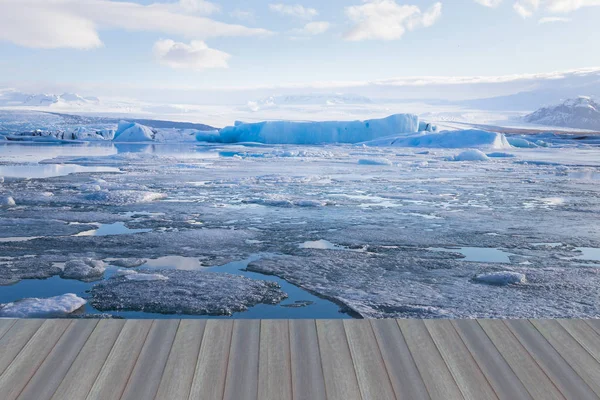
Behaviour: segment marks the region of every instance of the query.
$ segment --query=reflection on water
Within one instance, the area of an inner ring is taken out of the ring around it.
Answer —
[[[26,165],[0,165],[0,176],[15,178],[29,178],[33,179],[40,178],[46,178],[60,176],[64,176],[73,173],[113,172],[120,172],[119,168],[109,167],[85,166],[73,164],[68,164],[64,165],[60,164],[30,164]]]

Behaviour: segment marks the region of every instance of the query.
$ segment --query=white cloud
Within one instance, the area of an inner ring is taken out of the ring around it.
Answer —
[[[345,12],[348,18],[355,25],[344,35],[345,39],[355,41],[369,39],[373,39],[392,40],[401,38],[407,30],[413,30],[420,27],[428,27],[434,24],[441,16],[442,8],[442,4],[438,2],[423,13],[418,6],[410,5],[400,5],[394,0],[367,0],[364,5],[346,7]]]
[[[600,0],[520,0],[515,2],[513,6],[514,10],[520,15],[525,18],[532,16],[538,9],[542,8],[546,11],[552,13],[568,13],[579,9],[585,7],[600,6]]]
[[[242,21],[249,21],[251,22],[255,21],[255,15],[254,11],[250,10],[244,10],[236,8],[228,14],[232,17]]]
[[[546,0],[547,5],[547,9],[551,12],[558,13],[567,13],[584,7],[595,6],[600,6],[600,0]]]
[[[217,50],[209,48],[203,41],[192,41],[188,44],[169,40],[158,40],[154,46],[154,55],[161,64],[174,68],[181,69],[190,69],[199,70],[211,68],[228,68],[228,60],[231,56],[227,53]]]
[[[477,3],[487,7],[494,8],[501,4],[502,2],[502,0],[473,0]]]
[[[205,39],[211,37],[265,35],[272,34],[269,30],[248,27],[216,21],[201,15],[218,11],[218,7],[210,2],[198,0],[181,0],[175,3],[153,3],[149,5],[142,5],[132,2],[108,0],[0,0],[0,39],[24,46],[38,48],[67,48],[86,49],[101,46],[98,30],[105,29],[120,29],[130,31],[148,31],[181,36],[193,39]]]
[[[542,24],[558,22],[570,22],[571,20],[570,18],[558,17],[545,17],[538,20],[538,24]]]
[[[303,19],[312,19],[318,15],[318,11],[313,8],[307,8],[299,4],[292,5],[288,5],[279,3],[269,4],[269,9],[274,12],[284,15],[291,16]]]
[[[289,32],[294,35],[304,35],[311,36],[322,34],[326,32],[330,27],[330,23],[325,21],[313,21],[315,22],[310,22],[306,24],[303,28],[298,29],[294,29]]]
[[[514,3],[513,8],[521,17],[526,18],[530,17],[540,6],[540,0],[521,0]]]

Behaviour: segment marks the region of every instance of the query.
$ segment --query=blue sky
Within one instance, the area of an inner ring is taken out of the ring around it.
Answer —
[[[375,80],[419,76],[491,76],[547,72],[600,66],[599,38],[600,0],[406,0],[293,0],[214,1],[188,0],[0,0],[0,75],[4,86],[31,83],[89,87],[100,86],[128,86],[162,88],[205,88],[295,85],[334,85],[338,82]]]

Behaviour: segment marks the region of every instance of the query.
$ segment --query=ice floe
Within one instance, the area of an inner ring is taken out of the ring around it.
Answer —
[[[493,272],[476,275],[473,280],[477,282],[493,285],[500,285],[500,286],[512,284],[524,284],[527,282],[526,275],[517,272],[509,271],[501,271],[497,272]]]
[[[13,302],[4,304],[0,304],[0,317],[5,318],[32,318],[59,317],[67,315],[77,310],[86,304],[86,300],[72,293],[68,293],[63,295],[46,298],[28,298]]]
[[[170,314],[219,315],[227,315],[244,310],[259,303],[276,304],[287,297],[277,283],[252,279],[224,273],[176,270],[154,270],[152,274],[134,273],[130,270],[124,275],[118,275],[95,285],[91,292],[91,304],[100,311],[113,311],[126,310]],[[155,275],[151,280],[143,280],[142,275]],[[155,279],[159,275],[165,278]]]

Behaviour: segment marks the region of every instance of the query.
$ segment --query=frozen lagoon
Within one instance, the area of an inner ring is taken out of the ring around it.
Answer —
[[[72,292],[89,301],[78,314],[102,314],[126,317],[173,317],[177,307],[177,292],[181,300],[194,301],[192,318],[206,310],[213,318],[228,314],[241,318],[431,317],[599,317],[600,306],[599,266],[600,228],[597,217],[600,205],[597,176],[600,166],[598,147],[577,145],[545,148],[504,150],[515,157],[493,157],[483,161],[452,161],[462,150],[339,145],[311,146],[240,144],[95,144],[45,145],[9,143],[0,145],[0,197],[12,197],[16,205],[0,207],[0,284],[0,303],[5,304],[27,298],[46,298]],[[173,280],[166,299],[144,297],[148,282],[132,280],[127,287],[141,290],[139,298],[128,299],[126,310],[93,287],[110,285],[124,264],[139,273],[158,274],[166,270],[186,270]],[[105,261],[106,269],[98,280],[87,281],[60,278],[65,263],[86,258]],[[188,286],[177,288],[182,279],[190,280],[190,270],[202,284],[203,298],[196,298]],[[475,279],[500,273],[510,277],[521,273],[527,280]],[[233,275],[231,282],[215,277],[204,272]],[[261,281],[273,282],[280,288],[267,291]],[[161,300],[176,308],[155,307]],[[246,299],[234,296],[247,289]]]

